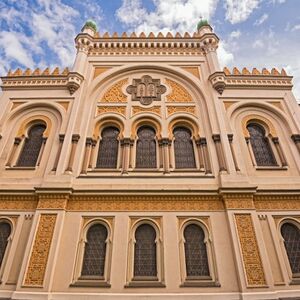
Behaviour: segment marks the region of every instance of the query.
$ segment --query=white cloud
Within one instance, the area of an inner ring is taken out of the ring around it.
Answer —
[[[233,24],[239,23],[245,21],[250,15],[259,5],[261,1],[262,0],[226,0],[225,9],[226,7],[226,19]]]
[[[234,57],[233,53],[231,53],[228,49],[227,51],[228,46],[226,43],[221,41],[219,44],[219,46],[217,52],[221,68],[223,68],[228,65],[232,63],[234,61]]]
[[[292,33],[294,31],[300,30],[300,24],[298,24],[292,27],[294,28],[291,29]]]
[[[241,35],[241,31],[239,30],[235,30],[237,31],[232,31],[229,36],[231,39],[238,39]]]
[[[218,0],[202,0],[200,5],[198,0],[154,0],[155,10],[149,13],[143,6],[141,0],[123,0],[122,6],[117,10],[116,15],[119,20],[130,27],[130,29],[139,32],[143,31],[148,33],[152,31],[156,32],[160,31],[164,32],[173,31],[185,32],[183,31],[194,32],[196,29],[196,23],[200,18],[200,16],[209,20],[215,11]]]
[[[265,13],[260,17],[262,18],[257,19],[254,24],[256,26],[258,26],[262,24],[268,19],[269,15]]]
[[[255,41],[252,46],[254,49],[257,48],[263,48],[264,47],[264,43],[263,40],[259,39]]]

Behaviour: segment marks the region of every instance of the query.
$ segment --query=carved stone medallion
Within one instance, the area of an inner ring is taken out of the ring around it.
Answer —
[[[139,79],[133,79],[133,81],[132,85],[128,86],[126,92],[132,95],[132,101],[140,101],[141,104],[145,105],[149,105],[154,101],[160,101],[161,99],[161,95],[166,92],[166,87],[160,84],[160,79],[152,79],[152,77],[147,75],[146,75]]]

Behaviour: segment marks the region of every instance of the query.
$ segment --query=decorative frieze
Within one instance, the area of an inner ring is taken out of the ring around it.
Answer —
[[[137,106],[133,106],[132,109],[132,115],[139,114],[137,113],[149,112],[154,113],[160,115],[161,113],[161,107],[159,106],[153,106],[148,108]]]
[[[16,195],[10,194],[12,195],[0,195],[0,210],[16,210],[21,211],[19,210],[31,211],[37,209],[38,199],[35,194],[29,195]]]
[[[106,113],[117,113],[122,115],[125,116],[126,112],[126,106],[98,106],[97,109],[97,115],[103,114]]]
[[[190,113],[195,115],[196,113],[196,107],[194,106],[168,106],[167,109],[168,116],[169,116],[175,113]]]
[[[103,96],[100,102],[127,102],[127,96],[123,93],[122,88],[124,85],[128,83],[128,79],[124,79],[117,82],[106,91]]]
[[[27,286],[42,287],[43,285],[47,266],[48,258],[50,251],[56,221],[57,215],[55,214],[41,214],[38,225],[34,242],[29,262],[25,276],[24,285]]]
[[[235,219],[241,250],[246,278],[248,287],[257,287],[266,286],[266,281],[263,267],[255,232],[253,224],[251,214],[235,214]]]

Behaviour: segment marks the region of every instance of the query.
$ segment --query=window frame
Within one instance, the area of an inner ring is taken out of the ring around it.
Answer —
[[[282,226],[285,224],[291,224],[297,227],[300,232],[300,221],[292,217],[287,217],[289,218],[285,218],[279,222],[278,229],[278,234],[280,245],[281,250],[283,255],[284,261],[288,275],[290,281],[289,284],[292,285],[299,285],[300,283],[300,273],[293,273],[291,267],[286,248],[284,243],[284,239],[281,232]]]
[[[209,222],[209,217],[202,218],[188,217],[178,217],[180,225],[178,233],[179,235],[179,254],[181,274],[181,282],[180,287],[219,287],[221,286],[219,282],[217,268],[216,259],[210,223],[207,226],[206,222]],[[203,230],[204,234],[204,242],[206,246],[207,257],[207,261],[209,270],[209,276],[187,276],[186,263],[185,247],[184,245],[185,241],[184,234],[185,228],[190,225],[197,225]]]
[[[86,221],[82,229],[78,243],[77,248],[76,259],[74,269],[72,282],[69,287],[103,287],[108,288],[111,286],[110,281],[111,267],[112,249],[113,245],[112,244],[113,222],[111,219],[99,217],[94,217]],[[91,227],[98,224],[99,224],[105,227],[107,231],[106,246],[105,260],[104,267],[104,276],[81,276],[82,272],[83,262],[85,251],[85,244],[87,241],[87,233]]]
[[[128,250],[127,275],[127,278],[125,288],[136,287],[144,287],[148,288],[155,287],[165,287],[164,276],[164,256],[162,234],[162,230],[160,222],[155,218],[144,217],[146,218],[140,218],[133,222],[129,233]],[[157,277],[134,277],[134,267],[135,235],[137,228],[144,224],[152,226],[156,233],[156,259]]]

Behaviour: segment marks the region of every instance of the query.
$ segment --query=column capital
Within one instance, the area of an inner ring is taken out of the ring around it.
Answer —
[[[80,135],[78,134],[73,134],[72,137],[72,143],[78,143],[79,139],[80,139]]]
[[[300,141],[300,134],[293,134],[291,137],[294,142],[295,143],[299,143]]]
[[[221,141],[221,137],[220,134],[213,134],[212,137],[213,141],[216,143]]]

